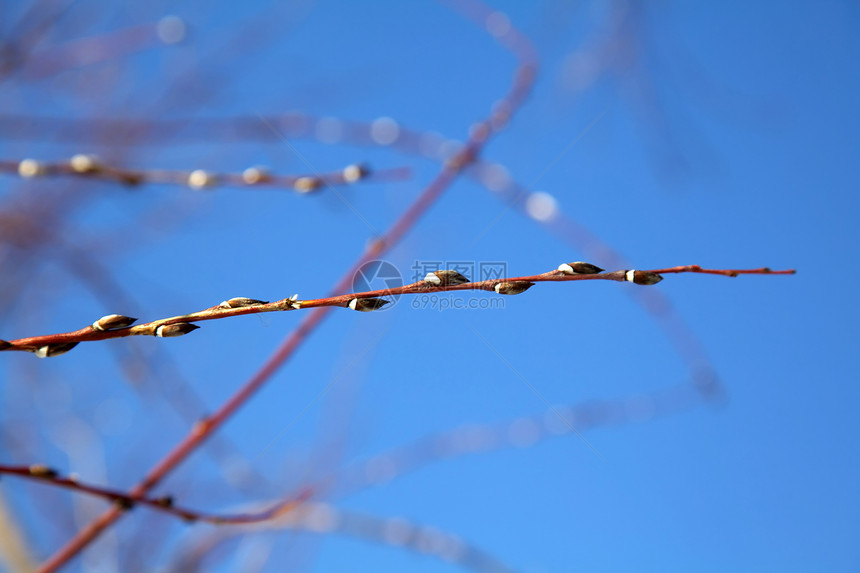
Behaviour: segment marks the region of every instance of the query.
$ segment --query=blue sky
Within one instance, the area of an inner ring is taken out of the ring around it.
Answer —
[[[391,482],[323,500],[343,509],[386,518],[401,517],[463,538],[518,571],[856,571],[859,564],[858,376],[856,283],[860,102],[860,8],[851,2],[637,4],[544,2],[493,2],[536,46],[542,69],[529,102],[483,154],[531,191],[552,195],[559,209],[642,269],[694,264],[715,268],[797,268],[797,276],[723,278],[699,275],[670,275],[658,286],[701,343],[725,391],[725,399],[652,419],[605,425],[527,445],[434,461]],[[503,432],[527,443],[531,420],[556,407],[611,400],[646,409],[642,395],[688,383],[690,371],[658,325],[628,294],[636,285],[595,282],[538,285],[520,296],[446,295],[445,301],[503,308],[425,309],[406,297],[378,313],[335,312],[223,432],[249,466],[271,478],[268,486],[237,491],[206,455],[197,454],[160,488],[188,505],[216,512],[288,492],[342,468],[431,435],[471,425],[518,423]],[[205,308],[235,295],[266,299],[323,297],[374,236],[390,226],[438,170],[437,164],[383,146],[333,145],[307,138],[194,137],[191,128],[141,147],[0,136],[3,158],[63,158],[83,151],[114,157],[126,167],[234,171],[265,163],[279,173],[335,170],[359,160],[378,168],[412,166],[410,181],[364,184],[302,197],[281,191],[219,188],[208,193],[151,184],[129,191],[106,183],[74,188],[66,181],[0,179],[0,204],[49,208],[33,196],[76,197],[56,228],[69,244],[92,254],[132,300],[106,300],[68,272],[70,250],[4,251],[0,288],[16,292],[4,310],[0,339],[75,329],[110,311],[150,320]],[[484,32],[441,4],[418,2],[353,3],[334,0],[278,6],[254,2],[240,14],[233,4],[149,3],[100,11],[96,2],[80,2],[66,12],[44,45],[175,14],[189,23],[187,41],[36,80],[16,75],[4,83],[0,114],[71,117],[200,118],[273,115],[291,111],[368,123],[389,116],[405,127],[460,140],[507,89],[516,60]],[[3,355],[0,416],[9,463],[44,462],[95,482],[128,487],[182,437],[189,427],[167,404],[187,384],[210,411],[226,399],[300,321],[300,312],[216,320],[182,339],[92,343],[52,360]],[[408,278],[415,263],[504,263],[510,276],[535,274],[584,257],[582,249],[472,181],[459,180],[386,258]],[[459,567],[425,555],[345,536],[267,532],[227,545],[206,563],[226,570],[247,565],[248,555],[268,556],[267,570],[448,571]],[[89,558],[106,570],[128,558],[134,540],[158,526],[167,538],[145,567],[167,564],[172,551],[212,532],[136,511]],[[35,552],[46,556],[69,535],[70,528],[48,528],[31,496],[44,490],[7,479],[0,490],[25,521]],[[156,372],[132,385],[119,365],[139,352]],[[66,515],[71,517],[68,493],[51,494]],[[23,419],[38,420],[37,429],[20,430]]]

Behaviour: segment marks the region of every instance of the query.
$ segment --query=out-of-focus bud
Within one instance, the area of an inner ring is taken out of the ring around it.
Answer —
[[[45,174],[46,170],[46,166],[42,163],[36,160],[30,159],[23,159],[18,166],[18,172],[21,177],[30,178],[39,176]]]
[[[125,511],[133,509],[135,502],[131,499],[124,497],[118,497],[114,499],[114,504],[121,509]]]
[[[168,495],[169,496],[163,496],[154,500],[159,506],[168,508],[173,506],[174,502],[173,497]]]
[[[515,295],[524,292],[536,283],[528,281],[505,281],[497,283],[494,287],[495,292],[505,295]]]
[[[358,298],[350,300],[347,306],[353,310],[364,312],[379,310],[380,309],[390,302],[380,298],[363,298],[359,299]]]
[[[424,279],[424,281],[435,286],[450,286],[462,284],[470,282],[468,278],[456,271],[450,270],[438,270],[427,274]]]
[[[258,184],[270,180],[271,178],[266,168],[258,166],[256,167],[252,167],[245,169],[242,175],[242,178],[245,183],[251,185]]]
[[[12,344],[7,341],[3,340],[0,340],[0,351],[2,351],[12,347]]]
[[[79,344],[76,342],[72,342],[70,343],[60,343],[51,345],[47,345],[40,347],[33,352],[37,357],[42,358],[58,356],[69,351]]]
[[[138,319],[118,314],[110,314],[102,317],[92,324],[92,329],[99,331],[115,330],[116,329],[125,328],[131,325]]]
[[[349,183],[354,183],[367,176],[370,170],[365,165],[357,164],[353,164],[344,168],[343,173],[344,182],[345,181]]]
[[[69,165],[74,172],[79,173],[90,173],[96,171],[100,166],[98,159],[95,155],[81,154],[75,154],[69,161]]]
[[[256,305],[267,304],[267,301],[265,301],[243,297],[235,297],[222,302],[218,305],[221,308],[229,309],[234,308],[241,308]]]
[[[653,285],[658,283],[664,279],[660,274],[648,271],[632,270],[628,270],[625,274],[625,279],[630,282],[641,285]]]
[[[187,182],[190,187],[198,190],[211,187],[217,183],[217,179],[215,175],[207,171],[200,169],[191,172],[188,177]]]
[[[567,275],[586,274],[598,274],[604,270],[598,266],[585,262],[578,261],[574,262],[561,264],[557,269]]]
[[[28,467],[30,475],[37,477],[48,479],[54,478],[58,475],[57,471],[45,465],[41,464],[34,464]]]
[[[160,337],[175,337],[184,335],[201,327],[190,323],[176,323],[172,324],[162,325],[156,328],[155,336]]]
[[[308,193],[319,189],[322,185],[322,181],[317,177],[300,177],[294,182],[293,186],[294,190],[300,193]]]
[[[166,44],[175,44],[180,42],[185,38],[187,31],[187,27],[184,21],[180,18],[174,15],[169,15],[162,18],[156,25],[156,32],[160,40]]]

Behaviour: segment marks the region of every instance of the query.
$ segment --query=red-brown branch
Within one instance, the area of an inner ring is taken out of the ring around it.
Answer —
[[[441,171],[385,235],[370,246],[338,284],[335,291],[347,288],[357,267],[393,247],[461,173],[479,154],[492,134],[505,125],[511,116],[519,107],[531,89],[538,65],[533,59],[534,51],[527,39],[511,27],[502,42],[513,51],[520,61],[512,86],[504,99],[504,113],[500,115],[498,111],[472,131],[472,135],[464,148],[445,164]],[[143,496],[181,462],[215,431],[260,388],[325,317],[328,309],[321,309],[308,315],[296,331],[285,340],[254,376],[249,380],[209,418],[199,424],[160,462],[148,474],[131,492],[131,496]],[[81,530],[40,567],[40,573],[55,571],[74,557],[122,515],[120,508],[111,508]],[[484,18],[492,12],[482,6],[479,11]]]
[[[499,283],[530,282],[563,282],[589,280],[608,280],[620,282],[628,281],[628,270],[620,270],[595,274],[568,275],[556,269],[542,274],[494,279],[446,286],[438,286],[422,281],[399,287],[330,296],[318,299],[300,300],[290,298],[238,308],[225,308],[220,305],[189,314],[157,320],[134,326],[112,330],[99,331],[90,326],[71,332],[22,338],[5,342],[0,341],[0,350],[16,350],[33,352],[47,346],[111,339],[137,335],[154,335],[163,326],[191,323],[258,313],[329,307],[346,307],[352,300],[391,296],[424,294],[451,291],[475,290],[494,291]],[[767,274],[784,275],[796,273],[794,269],[774,271],[766,267],[754,269],[705,269],[696,264],[661,269],[641,271],[656,274],[699,273],[733,277],[744,274]],[[348,286],[357,269],[380,252],[380,247],[374,244],[368,252],[340,282],[335,290]],[[389,237],[400,237],[393,232],[399,229],[396,224]]]

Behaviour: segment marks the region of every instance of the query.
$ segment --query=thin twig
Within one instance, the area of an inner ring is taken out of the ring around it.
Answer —
[[[97,64],[102,62],[118,60],[145,50],[178,43],[184,35],[185,23],[173,16],[173,22],[168,17],[158,22],[130,26],[104,33],[74,39],[31,53],[21,74],[23,80],[42,80],[73,68]],[[171,37],[164,33],[166,24],[172,25],[174,33]]]
[[[372,170],[362,164],[352,164],[338,171],[323,174],[299,175],[275,175],[261,167],[251,167],[240,173],[215,173],[201,169],[191,170],[165,170],[161,169],[133,170],[110,165],[91,155],[78,154],[66,161],[48,162],[31,159],[16,160],[0,159],[0,174],[18,175],[27,178],[68,176],[110,181],[130,186],[146,184],[158,184],[175,185],[203,189],[219,186],[246,187],[267,187],[288,188],[300,193],[306,193],[318,190],[326,186],[350,184],[363,180],[382,181],[398,181],[410,177],[411,169],[407,167],[378,170]]]
[[[75,476],[61,476],[54,470],[43,465],[15,466],[0,464],[0,474],[12,475],[36,480],[49,485],[68,489],[84,494],[100,497],[115,504],[123,510],[129,510],[140,505],[178,517],[189,522],[204,522],[214,524],[239,524],[258,523],[279,517],[304,503],[313,493],[311,489],[307,489],[272,505],[264,510],[251,513],[229,514],[211,514],[177,506],[172,496],[149,497],[141,496],[133,496],[121,491],[82,482]]]
[[[312,501],[303,504],[294,511],[285,514],[277,520],[271,520],[250,526],[259,531],[286,530],[301,531],[323,535],[337,534],[366,540],[438,558],[476,573],[509,573],[513,570],[496,557],[459,536],[435,527],[417,523],[400,517],[383,517],[342,509],[330,504]],[[201,570],[201,562],[229,539],[247,532],[248,529],[218,528],[210,531],[201,531],[201,537],[181,546],[181,553],[167,566],[167,571],[188,571]]]
[[[244,315],[325,307],[344,307],[356,310],[374,310],[383,306],[388,301],[381,301],[379,297],[426,294],[451,291],[478,290],[496,292],[500,294],[518,294],[531,287],[531,283],[600,280],[653,284],[662,279],[661,274],[699,273],[733,277],[746,274],[769,275],[795,274],[794,269],[774,271],[766,267],[751,269],[705,269],[695,264],[653,270],[622,270],[584,274],[569,274],[559,269],[540,274],[453,284],[437,284],[424,280],[399,287],[330,296],[318,299],[300,300],[296,296],[271,302],[239,297],[225,301],[218,305],[196,312],[157,320],[134,326],[126,326],[121,319],[136,320],[118,315],[111,315],[79,330],[63,333],[30,337],[0,342],[0,350],[13,350],[33,352],[41,357],[54,356],[64,353],[80,342],[95,341],[139,335],[165,337],[184,335],[197,328],[192,323]],[[100,321],[109,322],[116,319],[121,327],[114,328],[97,326]],[[652,277],[649,283],[641,282],[638,277]]]

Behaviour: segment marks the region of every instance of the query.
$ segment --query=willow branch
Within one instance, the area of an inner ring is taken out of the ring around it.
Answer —
[[[166,44],[176,44],[184,39],[186,26],[182,20],[174,16],[168,16],[155,23],[129,26],[108,32],[75,39],[32,53],[27,59],[22,75],[23,80],[42,80],[71,69],[121,59],[145,50],[160,47]]]
[[[445,460],[510,448],[525,448],[547,439],[584,433],[596,428],[648,422],[656,418],[687,411],[699,403],[700,394],[685,382],[674,386],[646,393],[613,399],[588,401],[566,405],[553,406],[537,414],[495,423],[473,424],[421,438],[415,441],[378,454],[334,472],[313,484],[317,495],[327,494],[339,497],[350,495],[367,488],[387,483],[430,464]]]
[[[471,282],[454,271],[439,271],[429,274],[424,280],[399,287],[337,295],[317,299],[299,300],[297,295],[272,302],[240,297],[229,299],[215,306],[191,313],[152,321],[132,326],[136,319],[120,315],[108,315],[81,329],[65,333],[37,336],[7,341],[0,340],[0,350],[32,352],[40,357],[56,356],[71,350],[77,343],[135,336],[177,337],[199,328],[193,323],[244,315],[327,307],[343,307],[361,311],[378,310],[389,302],[381,298],[387,296],[414,295],[453,291],[480,290],[494,292],[503,295],[520,294],[536,283],[599,280],[626,282],[648,286],[661,281],[664,274],[697,273],[733,277],[741,275],[780,275],[795,274],[794,270],[772,270],[766,267],[751,269],[706,269],[694,264],[651,270],[620,270],[609,272],[583,272],[560,270],[575,265],[586,265],[595,270],[594,264],[578,263],[563,264],[558,269],[539,274]]]
[[[274,175],[262,167],[251,167],[240,173],[215,173],[201,169],[191,170],[132,170],[110,165],[93,155],[77,154],[67,161],[55,162],[45,162],[32,159],[14,160],[0,160],[0,174],[18,175],[25,178],[67,176],[109,181],[129,186],[145,184],[160,184],[184,186],[199,190],[219,186],[288,188],[300,193],[306,193],[318,190],[326,186],[350,184],[367,179],[378,181],[394,181],[407,179],[412,171],[406,167],[372,171],[363,164],[351,164],[339,171],[324,174],[302,175]]]
[[[294,509],[311,497],[312,490],[308,489],[274,504],[264,510],[250,513],[226,514],[212,514],[177,506],[172,496],[149,497],[131,495],[122,491],[81,482],[75,475],[62,476],[55,470],[43,465],[17,466],[0,464],[0,474],[11,475],[35,480],[48,485],[72,490],[78,493],[99,497],[115,504],[122,510],[130,510],[139,505],[178,517],[189,522],[203,522],[217,525],[258,523],[277,518]]]
[[[400,517],[382,517],[348,510],[326,503],[312,501],[303,504],[294,511],[285,514],[277,520],[269,520],[252,526],[256,531],[291,530],[326,535],[336,534],[382,544],[437,558],[476,573],[509,573],[513,570],[496,557],[459,536],[435,527],[417,523]],[[190,547],[183,545],[182,551],[168,566],[167,571],[191,571],[202,570],[204,559],[225,542],[239,535],[246,533],[248,529],[219,528],[207,531],[202,531],[200,537],[191,541]]]

